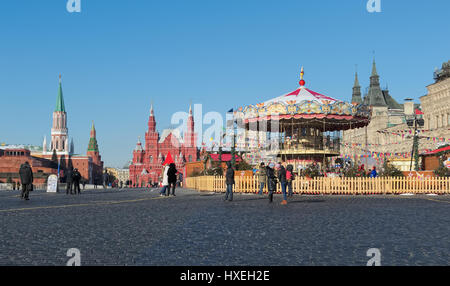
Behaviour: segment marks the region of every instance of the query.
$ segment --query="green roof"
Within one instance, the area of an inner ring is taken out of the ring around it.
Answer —
[[[98,145],[96,138],[90,138],[89,144],[88,147],[88,152],[99,152]]]
[[[59,86],[58,95],[56,105],[55,111],[66,112],[64,103],[62,87],[61,81],[60,79]]]

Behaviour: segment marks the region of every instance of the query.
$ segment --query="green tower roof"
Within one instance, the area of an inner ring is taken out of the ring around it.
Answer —
[[[91,132],[90,137],[88,148],[88,152],[99,152],[98,145],[98,143],[96,139],[96,132],[94,124],[94,122],[92,122]]]
[[[90,138],[88,148],[88,152],[99,152],[98,145],[96,138]]]
[[[59,77],[59,86],[57,99],[55,111],[66,112],[64,103],[62,87],[61,78],[61,74]]]

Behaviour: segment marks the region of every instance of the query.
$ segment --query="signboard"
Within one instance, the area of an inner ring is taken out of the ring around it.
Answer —
[[[55,193],[57,192],[58,178],[56,175],[51,175],[48,177],[47,184],[47,192],[50,193]]]
[[[445,166],[450,169],[450,157],[448,158],[447,159],[444,163]]]

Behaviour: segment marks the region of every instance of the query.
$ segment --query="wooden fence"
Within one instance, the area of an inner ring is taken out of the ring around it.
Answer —
[[[359,195],[382,194],[403,194],[407,193],[422,194],[427,194],[431,193],[438,194],[450,194],[450,178],[442,178],[436,177],[424,178],[402,177],[355,178],[319,178],[309,179],[298,177],[292,182],[294,194],[313,194],[336,195]],[[192,177],[186,178],[186,187],[192,189],[201,191],[220,192],[225,192],[226,188],[225,184],[225,180],[223,176],[203,176],[199,177]],[[236,177],[234,191],[241,193],[255,193],[259,192],[258,176],[250,177]],[[281,193],[281,189],[280,184],[277,184],[277,193]],[[265,186],[264,193],[267,193],[267,186]]]

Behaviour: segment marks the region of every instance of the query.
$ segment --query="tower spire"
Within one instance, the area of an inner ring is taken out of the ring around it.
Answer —
[[[94,122],[94,120],[92,120],[91,130],[90,135],[91,138],[96,138],[96,132]]]
[[[362,103],[361,91],[361,87],[359,83],[358,76],[357,72],[355,72],[355,80],[353,88],[352,99],[352,103],[356,103],[358,104]]]
[[[359,73],[355,72],[355,78],[354,87],[360,87],[358,76],[358,74]]]
[[[59,83],[58,92],[55,109],[53,113],[53,122],[51,132],[51,146],[52,152],[54,151],[68,155],[69,153],[68,135],[67,120],[67,114],[65,108],[62,88],[61,73],[59,76]]]
[[[61,74],[59,76],[59,84],[57,100],[56,105],[55,111],[64,112],[66,112],[64,103],[62,87]]]
[[[377,72],[375,58],[374,56],[372,68],[372,73],[370,77],[370,85],[367,97],[367,104],[371,106],[387,106],[383,93],[380,86],[380,78]]]
[[[372,76],[378,76],[376,65],[375,56],[373,60],[372,71]]]

